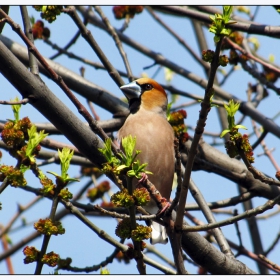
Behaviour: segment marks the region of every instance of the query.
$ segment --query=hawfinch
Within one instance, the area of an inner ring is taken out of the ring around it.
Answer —
[[[141,151],[137,158],[142,163],[148,163],[146,169],[154,174],[149,175],[149,179],[161,194],[165,198],[169,201],[173,180],[175,168],[174,141],[174,132],[167,120],[166,113],[168,101],[167,96],[163,88],[154,80],[147,78],[140,78],[126,85],[120,87],[129,102],[130,114],[119,132],[118,137],[120,141],[124,137],[131,135],[136,137],[136,149]],[[166,244],[168,240],[165,227],[162,226],[155,222],[151,222],[152,229],[151,244],[160,243]],[[152,214],[156,214],[159,210],[152,198],[149,203],[143,208]],[[137,184],[136,178],[133,182],[134,188]]]

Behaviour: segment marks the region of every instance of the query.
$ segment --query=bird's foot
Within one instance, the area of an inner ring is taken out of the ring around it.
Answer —
[[[157,213],[157,217],[158,216],[165,212],[171,205],[167,200],[167,199],[163,197],[161,200],[161,205],[163,206],[161,210]]]
[[[148,175],[144,173],[140,174],[143,176],[139,179],[137,184],[136,187],[138,186],[143,182],[147,181],[148,177]]]

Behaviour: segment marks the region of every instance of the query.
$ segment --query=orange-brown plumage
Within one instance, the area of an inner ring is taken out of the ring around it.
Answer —
[[[120,87],[129,100],[131,112],[123,126],[119,132],[119,139],[129,135],[136,136],[136,149],[141,151],[137,158],[142,163],[148,163],[147,169],[154,174],[149,175],[149,179],[157,188],[163,197],[169,200],[173,182],[175,158],[174,153],[174,133],[172,128],[166,118],[167,100],[167,96],[164,90],[158,83],[151,79],[146,78],[142,78],[122,87]],[[154,214],[158,212],[158,208],[153,200],[144,208],[149,212]],[[164,233],[160,232],[163,236],[155,237],[152,243],[166,243]],[[154,223],[154,226],[152,235],[156,236],[155,227],[160,231],[164,230]],[[134,179],[134,185],[138,182]]]
[[[146,91],[142,93],[141,99],[141,103],[142,107],[146,109],[146,110],[153,111],[155,108],[160,107],[164,104],[164,106],[167,106],[166,101],[167,103],[167,96],[164,90],[158,83],[153,80],[146,78],[141,78],[139,83],[144,84],[151,84],[154,88],[151,90]]]

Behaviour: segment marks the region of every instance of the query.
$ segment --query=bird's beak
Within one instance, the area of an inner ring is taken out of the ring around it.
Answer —
[[[137,81],[134,81],[130,83],[122,86],[120,88],[128,100],[137,99],[140,97],[141,93],[141,87],[135,82]]]

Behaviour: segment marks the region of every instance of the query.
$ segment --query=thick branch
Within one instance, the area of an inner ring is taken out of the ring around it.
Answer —
[[[264,197],[268,199],[272,199],[279,195],[280,191],[278,187],[274,185],[269,185],[262,182],[254,178],[250,171],[246,167],[243,163],[238,160],[230,158],[229,156],[214,148],[202,140],[199,144],[197,156],[196,156],[193,170],[204,170],[208,172],[212,172],[230,180],[241,185],[249,191],[257,196]],[[185,163],[187,159],[186,154],[188,155],[191,144],[191,140],[188,140],[183,147],[185,147],[184,152],[186,153],[182,153],[182,162]]]
[[[5,77],[20,93],[24,98],[28,98],[31,104],[62,132],[78,149],[94,163],[99,166],[106,160],[97,149],[103,147],[103,145],[99,138],[91,131],[89,127],[85,126],[81,120],[77,118],[73,112],[69,109],[50,91],[39,77],[35,76],[27,70],[25,66],[8,50],[2,42],[0,42],[0,71]]]
[[[101,87],[87,80],[79,75],[55,62],[44,57],[45,60],[56,73],[63,78],[68,87],[82,96],[114,114],[121,112],[125,112],[128,114],[127,104],[122,101],[118,98]],[[28,65],[28,53],[25,47],[22,46],[1,35],[0,34],[0,39],[13,53],[20,60],[26,65]],[[45,68],[39,63],[39,72],[49,77],[49,75]]]
[[[280,36],[280,27],[276,26],[271,26],[252,22],[248,23],[244,22],[238,22],[232,25],[229,27],[233,30],[242,31],[251,34],[255,34],[262,35],[270,37],[279,38]],[[208,14],[196,11],[192,9],[186,7],[174,6],[154,6],[153,8],[159,11],[167,12],[177,16],[181,16],[191,18],[202,21],[203,22],[207,24],[211,24],[212,20],[210,19]]]
[[[146,47],[140,44],[133,40],[129,37],[116,30],[119,37],[122,41],[138,51],[151,58],[158,64],[162,65],[168,68],[182,76],[192,81],[203,88],[206,88],[208,81],[189,71],[167,59],[162,55],[153,51]],[[275,123],[272,120],[268,119],[256,109],[254,107],[250,102],[245,102],[242,100],[227,92],[215,84],[213,87],[216,95],[226,100],[232,99],[236,102],[241,103],[239,110],[241,113],[246,115],[252,118],[262,125],[264,128],[276,136],[280,138],[280,127]],[[92,12],[88,12],[89,22],[102,29],[106,30],[104,25]],[[77,7],[83,14],[87,13],[84,7]]]

